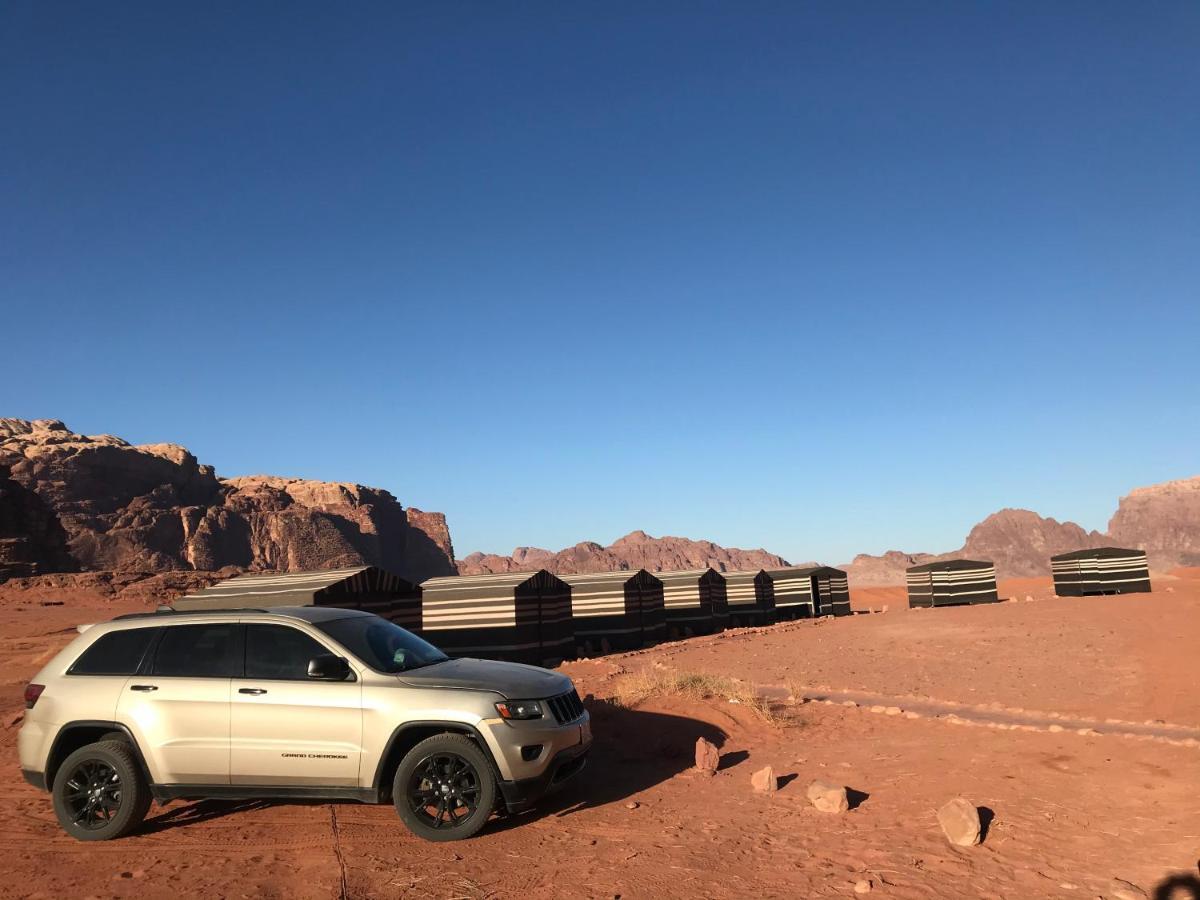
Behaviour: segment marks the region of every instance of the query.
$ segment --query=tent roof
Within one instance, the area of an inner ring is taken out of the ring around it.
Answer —
[[[648,577],[658,581],[656,576],[644,569],[638,569],[596,573],[582,573],[564,574],[557,576],[562,580],[573,586],[586,584],[614,582],[623,584],[640,577]]]
[[[955,571],[994,567],[994,562],[986,561],[963,559],[953,559],[933,562],[909,567],[906,572]]]
[[[424,591],[433,590],[474,589],[491,587],[514,588],[541,576],[561,581],[562,579],[544,569],[519,572],[474,575],[470,576],[444,576],[432,578],[422,582],[420,586]]]
[[[230,578],[182,598],[172,604],[178,609],[251,605],[263,607],[270,606],[313,606],[317,593],[345,585],[348,593],[359,593],[377,590],[392,593],[408,593],[415,589],[410,582],[370,565],[330,570],[285,573],[279,572],[247,574]]]
[[[1142,550],[1111,547],[1103,547],[1101,548],[1091,548],[1063,553],[1051,557],[1051,561],[1061,561],[1079,559],[1106,558],[1121,558],[1142,556],[1146,554]]]
[[[846,571],[823,565],[817,566],[789,567],[765,570],[767,575],[773,578],[791,578],[809,576],[817,574],[831,573],[846,576]]]

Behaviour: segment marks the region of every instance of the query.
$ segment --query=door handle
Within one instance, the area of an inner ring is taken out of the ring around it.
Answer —
[[[243,688],[239,689],[239,694],[259,695],[266,694],[268,690],[259,688]]]
[[[159,688],[155,685],[139,684],[130,685],[130,690],[144,692],[155,691]]]

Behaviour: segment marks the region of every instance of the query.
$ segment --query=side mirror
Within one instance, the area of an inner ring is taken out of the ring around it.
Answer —
[[[347,658],[328,654],[324,654],[313,658],[309,661],[307,672],[309,678],[334,681],[344,681],[350,676],[351,670]]]

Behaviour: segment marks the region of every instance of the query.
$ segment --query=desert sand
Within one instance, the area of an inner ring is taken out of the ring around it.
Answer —
[[[529,815],[495,820],[476,840],[444,845],[425,844],[405,831],[390,806],[317,803],[176,802],[153,808],[145,828],[132,838],[101,844],[79,844],[59,831],[47,797],[22,782],[15,758],[21,687],[82,623],[146,606],[78,592],[0,588],[0,655],[5,791],[0,799],[0,895],[7,897],[623,897],[850,897],[869,885],[868,895],[888,898],[1075,897],[1198,896],[1200,844],[1200,696],[1195,649],[1200,645],[1200,569],[1156,576],[1154,594],[1086,599],[1054,598],[1047,578],[1001,582],[1001,594],[1016,600],[985,607],[909,611],[899,587],[855,590],[858,616],[735,631],[567,665],[594,717],[595,751],[584,776]],[[661,695],[632,703],[629,688],[663,673],[717,676],[769,700],[769,715],[726,698]],[[957,795],[984,809],[986,835],[979,847],[952,847],[937,825],[936,809]],[[816,778],[852,788],[853,809],[843,814],[819,812],[806,801],[805,787]],[[693,771],[693,748],[699,736],[720,746],[721,768],[712,778]],[[751,773],[769,764],[779,777],[779,791],[766,796],[751,790]]]

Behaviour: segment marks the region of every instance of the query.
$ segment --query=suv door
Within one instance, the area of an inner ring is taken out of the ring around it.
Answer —
[[[117,708],[118,720],[130,727],[143,752],[155,781],[161,784],[229,784],[230,709],[229,699],[232,676],[242,672],[241,628],[236,622],[164,625],[147,664],[127,682]]]
[[[308,662],[318,655],[341,654],[299,629],[285,624],[245,624],[245,676],[234,681],[231,697],[231,778],[233,785],[358,786],[362,735],[362,694],[360,681],[325,681],[308,677]]]

